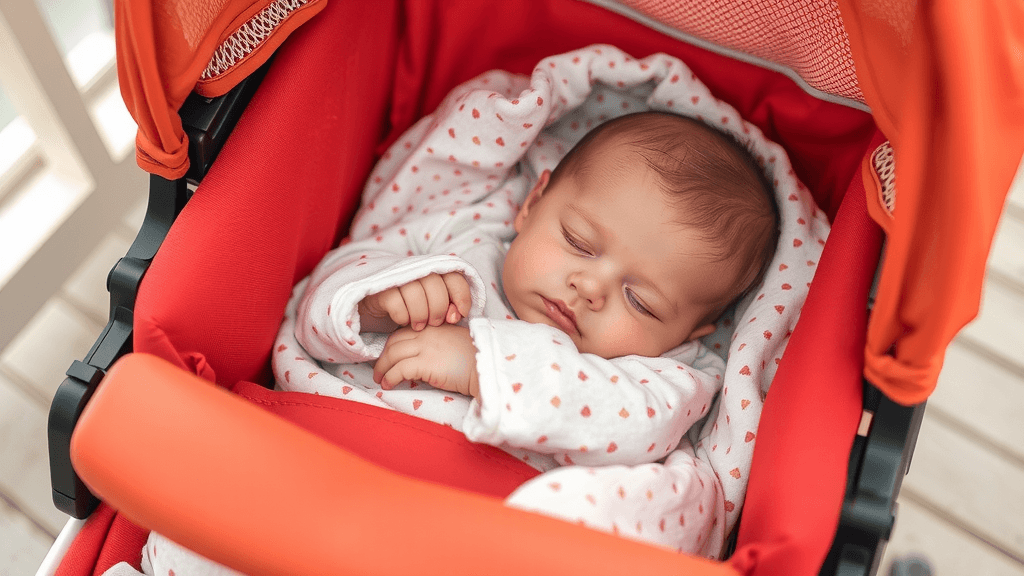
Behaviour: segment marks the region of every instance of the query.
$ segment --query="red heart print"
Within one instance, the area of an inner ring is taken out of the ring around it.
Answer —
[[[472,111],[472,117],[475,118],[479,118],[480,116],[480,114],[478,110],[474,108]]]
[[[352,391],[353,388],[350,386],[343,386],[342,391],[343,395],[347,395],[348,393]]]
[[[733,502],[726,500],[724,504],[725,511],[728,512],[732,512],[735,508],[735,506]]]
[[[735,468],[731,470],[730,471],[730,475],[735,478],[738,479],[741,477],[741,473],[739,469],[740,468]]]
[[[752,432],[747,430],[745,438],[745,442],[750,442],[754,440],[755,436],[756,435]]]
[[[649,418],[653,418],[655,416],[656,412],[652,407],[647,407],[647,414]]]
[[[623,418],[628,418],[629,414],[628,410],[624,407],[617,413]]]
[[[745,410],[749,405],[750,405],[751,401],[747,399],[743,399],[742,401],[741,399],[741,409]]]
[[[607,451],[608,453],[612,453],[616,451],[618,447],[617,446],[615,442],[611,442],[607,447]]]
[[[513,383],[512,388],[514,393],[519,393],[522,387],[522,383]]]
[[[751,375],[751,372],[749,366],[745,365],[738,372],[742,375],[747,376]]]
[[[455,133],[454,128],[449,128],[448,130],[448,134],[449,134],[451,138],[455,138]]]
[[[582,370],[578,372],[578,377],[581,381],[585,381],[589,378],[588,377]]]
[[[422,400],[416,398],[413,402],[413,406],[414,410],[418,410],[422,404]]]
[[[554,407],[558,408],[560,405],[561,401],[559,397],[558,396],[554,396],[550,401],[550,402]]]
[[[591,413],[589,406],[585,405],[581,411],[580,414],[584,417],[590,417]]]

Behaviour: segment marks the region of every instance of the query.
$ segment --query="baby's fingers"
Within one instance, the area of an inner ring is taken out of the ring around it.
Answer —
[[[429,309],[426,295],[423,287],[419,281],[412,281],[398,288],[402,297],[410,319],[409,324],[413,329],[418,331],[425,327],[429,318]]]
[[[416,380],[420,379],[420,369],[418,357],[411,357],[399,361],[388,369],[383,375],[380,382],[381,387],[386,390],[389,390],[399,383],[406,380]]]
[[[449,303],[449,294],[445,283],[440,275],[433,273],[419,280],[424,290],[429,310],[429,317],[428,324],[431,326],[439,326],[445,322],[447,312]]]
[[[455,305],[459,313],[463,317],[468,317],[471,307],[471,296],[469,284],[463,274],[458,272],[443,274],[442,278],[447,288],[450,302]]]
[[[406,334],[415,334],[407,328],[394,332],[389,338],[380,356],[374,365],[373,380],[385,389],[389,389],[402,380],[389,380],[386,385],[383,379],[384,375],[400,362],[411,357],[415,357],[418,352],[414,338],[408,338]]]

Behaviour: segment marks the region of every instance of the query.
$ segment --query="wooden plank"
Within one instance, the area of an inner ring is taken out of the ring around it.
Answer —
[[[936,390],[929,400],[927,410],[930,414],[940,413],[944,419],[956,421],[974,433],[1024,461],[1024,427],[1019,416],[1024,412],[1024,377],[995,364],[955,341],[948,349]]]
[[[58,387],[65,377],[65,372],[74,360],[82,360],[102,331],[102,324],[92,320],[59,297],[54,297],[47,302],[40,312],[10,346],[0,356],[0,363],[27,383],[31,384],[41,405],[48,406]]]
[[[988,264],[988,269],[999,274],[1006,281],[1010,281],[1017,284],[1024,290],[1024,221],[1017,218],[1007,213],[1001,220],[993,244]]]
[[[932,567],[935,576],[969,575],[1006,576],[1024,576],[1024,566],[1016,562],[937,515],[911,498],[901,496],[894,533],[885,551],[879,574],[887,574],[887,569],[895,558],[915,555],[924,557]]]
[[[0,576],[32,574],[44,558],[53,538],[34,525],[23,515],[4,501],[0,499]]]
[[[1008,555],[1024,562],[1024,477],[1024,467],[1000,456],[986,447],[962,435],[939,419],[928,416],[927,411],[909,473],[905,480],[903,489],[920,501],[932,507],[968,532],[977,536]]]
[[[47,414],[40,405],[0,375],[0,463],[0,492],[36,525],[47,532],[51,539],[58,533],[67,521],[68,516],[59,511],[53,504],[50,483],[47,440]]]
[[[1020,293],[997,282],[987,282],[984,291],[979,316],[963,330],[961,334],[996,353],[1009,363],[1020,367],[1024,371],[1024,299]]]
[[[131,244],[131,240],[122,236],[119,232],[113,232],[106,236],[63,286],[63,296],[92,320],[101,326],[106,324],[109,314],[109,293],[106,287],[106,279],[111,269],[127,252]]]
[[[1018,214],[1024,214],[1024,162],[1022,162],[1018,169],[1010,190],[1008,194],[1007,209],[1007,213],[1012,212]]]

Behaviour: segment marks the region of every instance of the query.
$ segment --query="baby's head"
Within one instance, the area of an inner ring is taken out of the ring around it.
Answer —
[[[616,118],[591,131],[566,155],[553,172],[543,172],[515,218],[516,235],[505,259],[502,278],[505,296],[520,319],[554,326],[566,332],[580,350],[607,358],[629,355],[658,356],[684,342],[712,333],[720,314],[759,283],[773,258],[778,238],[779,218],[773,191],[748,151],[731,137],[695,120],[666,113],[646,112]]]

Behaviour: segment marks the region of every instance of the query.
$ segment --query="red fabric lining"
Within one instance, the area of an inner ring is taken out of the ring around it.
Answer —
[[[150,532],[129,521],[102,502],[85,523],[65,555],[55,572],[56,576],[77,576],[100,575],[115,564],[124,561],[132,565],[135,569],[140,570],[142,549]]]
[[[742,572],[752,574],[817,574],[834,537],[845,488],[849,455],[862,412],[863,346],[866,338],[867,298],[877,266],[882,242],[882,231],[868,215],[863,182],[858,172],[848,191],[823,252],[811,290],[764,405],[739,534],[738,547],[731,563]]]

